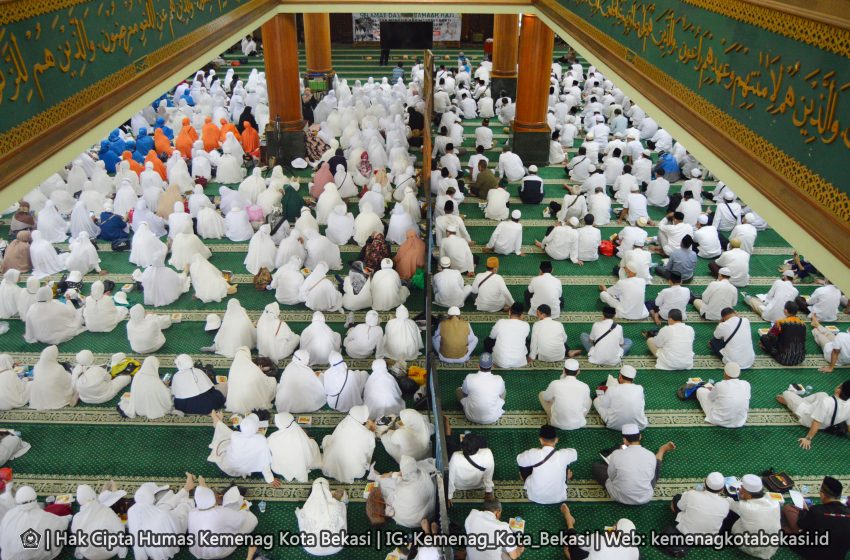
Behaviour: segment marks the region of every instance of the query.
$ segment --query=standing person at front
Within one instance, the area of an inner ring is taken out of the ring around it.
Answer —
[[[524,487],[530,501],[540,504],[550,504],[562,502],[567,499],[567,481],[572,478],[572,472],[568,466],[577,460],[577,452],[574,448],[556,449],[559,440],[556,427],[549,425],[543,425],[539,431],[539,440],[541,447],[525,451],[517,456],[517,463],[525,482]]]

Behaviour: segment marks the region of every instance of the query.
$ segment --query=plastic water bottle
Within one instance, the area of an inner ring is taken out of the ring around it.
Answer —
[[[260,513],[265,513],[266,509],[266,505],[267,505],[265,501],[260,501],[258,504],[258,508]]]

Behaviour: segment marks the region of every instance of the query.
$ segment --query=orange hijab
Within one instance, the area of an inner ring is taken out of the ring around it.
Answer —
[[[405,242],[399,248],[393,260],[395,269],[401,279],[406,280],[410,279],[415,273],[418,268],[425,267],[426,245],[422,239],[412,230],[408,230]]]
[[[161,128],[157,128],[154,132],[154,136],[155,148],[157,154],[165,154],[170,157],[173,151],[171,143]]]
[[[144,167],[133,159],[131,152],[125,150],[122,154],[122,159],[128,162],[131,170],[135,172],[138,176],[143,170],[144,172]]]
[[[182,127],[181,132],[186,132],[191,138],[193,142],[198,140],[198,133],[192,125],[190,119],[184,117],[182,120]]]
[[[213,123],[211,117],[206,117],[204,125],[202,129],[201,137],[203,141],[205,151],[211,151],[217,149],[219,145],[220,132],[218,127]]]
[[[192,148],[194,143],[185,126],[175,139],[175,148],[180,151],[184,158],[191,158],[192,154]]]
[[[241,142],[241,138],[240,134],[238,130],[234,124],[230,123],[225,119],[220,119],[221,124],[219,141],[223,143],[226,139],[227,132],[232,132],[237,141]]]
[[[145,163],[151,162],[153,164],[153,168],[161,177],[163,181],[167,181],[167,171],[165,166],[162,161],[158,158],[157,153],[151,149],[148,153],[145,159]]]
[[[243,122],[244,128],[242,134],[242,142],[243,150],[247,153],[252,154],[260,149],[260,138],[258,133],[247,120]]]

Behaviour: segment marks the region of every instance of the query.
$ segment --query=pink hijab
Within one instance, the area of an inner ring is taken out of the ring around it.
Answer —
[[[323,162],[314,177],[312,186],[310,188],[310,194],[314,199],[318,200],[318,199],[324,191],[325,185],[334,181],[334,177],[327,162]]]

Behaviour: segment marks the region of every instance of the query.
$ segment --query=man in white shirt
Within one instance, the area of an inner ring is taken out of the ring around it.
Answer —
[[[652,170],[653,164],[651,158],[651,152],[648,150],[644,150],[641,157],[632,163],[633,174],[642,188],[647,188],[652,179]]]
[[[697,226],[698,219],[702,211],[702,207],[700,201],[696,199],[691,191],[684,191],[682,200],[676,210],[682,212],[684,222],[693,227]]]
[[[490,121],[489,118],[484,118],[480,127],[475,128],[475,146],[483,146],[485,150],[489,150],[493,148],[493,133],[489,126]]]
[[[716,276],[721,268],[726,268],[729,272],[729,282],[738,288],[743,288],[749,285],[749,270],[750,254],[740,248],[741,244],[740,240],[731,240],[729,243],[729,249],[725,251],[714,261],[708,264],[710,271]]]
[[[452,453],[449,462],[448,471],[448,489],[446,495],[450,505],[456,491],[483,489],[485,494],[485,499],[492,499],[494,489],[493,474],[495,462],[492,451],[486,446],[486,442],[482,436],[474,433],[467,433],[461,442],[461,450]]]
[[[510,182],[515,182],[519,181],[524,177],[526,172],[521,159],[518,155],[512,152],[509,146],[504,146],[502,153],[499,157],[497,168],[499,178],[506,178]]]
[[[771,288],[767,294],[762,297],[757,296],[753,296],[745,298],[745,303],[755,312],[761,316],[764,320],[772,323],[785,317],[784,309],[785,305],[788,301],[795,301],[799,294],[799,292],[793,283],[796,274],[790,269],[783,272],[780,279],[774,281]]]
[[[448,130],[446,126],[441,127],[438,135],[434,139],[433,147],[432,152],[432,160],[445,154],[445,149],[447,144],[451,141],[448,135]]]
[[[530,326],[523,318],[523,305],[514,302],[510,309],[508,318],[499,320],[495,323],[485,344],[485,348],[492,348],[493,360],[498,368],[518,368],[527,365],[527,352],[526,341],[530,333]]]
[[[525,451],[517,456],[517,463],[525,482],[524,486],[529,500],[539,504],[551,504],[567,501],[567,482],[573,473],[568,467],[578,459],[576,449],[568,448],[557,450],[556,446],[559,440],[557,436],[557,429],[551,425],[543,425],[539,431],[539,439],[541,447]],[[526,473],[530,467],[531,473]]]
[[[464,271],[469,276],[473,276],[475,268],[474,261],[468,242],[457,235],[457,227],[453,224],[449,224],[446,229],[447,236],[443,239],[440,248],[440,257],[449,257],[451,261],[451,267],[463,273]]]
[[[649,182],[645,194],[649,205],[656,207],[662,207],[666,208],[670,202],[669,195],[670,183],[665,177],[664,169],[656,169],[656,178]]]
[[[714,321],[718,321],[722,319],[722,311],[726,308],[734,308],[738,301],[738,291],[736,287],[730,283],[729,278],[731,271],[727,268],[721,268],[718,272],[718,279],[709,283],[702,295],[694,300],[693,305],[704,319]]]
[[[538,305],[536,312],[537,320],[532,327],[528,361],[530,365],[535,360],[546,362],[559,362],[565,359],[568,349],[568,338],[563,323],[555,321],[550,317],[552,311],[547,304]],[[581,354],[581,350],[573,350],[569,352],[570,357]]]
[[[433,303],[438,306],[450,308],[454,306],[463,307],[466,299],[472,291],[472,286],[465,286],[461,272],[451,268],[452,260],[447,256],[440,258],[440,266],[441,270],[434,275],[432,281],[434,296]]]
[[[653,150],[669,152],[672,150],[672,136],[667,131],[662,128],[658,128],[658,129],[648,142],[652,142]]]
[[[444,204],[444,211],[442,215],[438,216],[434,219],[435,227],[435,240],[438,247],[442,247],[442,241],[448,234],[447,230],[450,225],[456,229],[457,235],[469,244],[471,242],[471,238],[466,228],[462,217],[455,212],[455,204],[453,200],[446,200]]]
[[[589,560],[639,560],[640,552],[638,546],[626,546],[614,540],[610,541],[603,537],[599,540],[598,544],[589,544],[585,546],[571,545],[564,547],[565,558],[576,560],[582,559]],[[575,528],[576,521],[567,504],[563,503],[560,507],[561,512],[564,517],[567,528],[566,535],[574,535],[578,533]],[[613,531],[625,534],[636,533],[636,528],[634,523],[628,519],[620,518],[614,526]]]
[[[746,474],[741,479],[741,487],[738,493],[738,500],[727,498],[731,513],[735,514],[737,518],[731,528],[731,534],[757,534],[763,532],[769,535],[778,534],[781,530],[781,504],[765,494],[761,477],[753,474]],[[766,560],[774,556],[779,548],[775,546],[740,547],[747,555]]]
[[[812,316],[811,324],[813,336],[816,343],[822,348],[824,358],[828,363],[828,365],[820,368],[821,372],[829,373],[833,371],[836,366],[843,366],[850,365],[850,332],[842,332],[834,333],[829,330],[820,324],[819,318],[816,314]]]
[[[636,369],[630,365],[622,365],[615,383],[610,377],[605,391],[597,390],[597,396],[593,401],[593,405],[608,429],[620,431],[625,424],[636,424],[641,431],[649,425],[645,413],[645,405],[644,388],[634,383],[637,373]]]
[[[538,169],[536,165],[530,165],[528,168],[528,174],[522,180],[518,193],[523,204],[538,204],[544,199],[545,189],[543,180],[538,174]]]
[[[486,205],[484,209],[484,217],[487,219],[500,221],[505,220],[509,217],[509,206],[510,194],[503,184],[499,183],[495,188],[491,188],[487,191],[486,200]]]
[[[476,148],[476,153],[470,156],[468,164],[471,181],[474,182],[477,180],[479,172],[480,172],[478,163],[483,160],[485,169],[489,162],[488,158],[484,155],[485,147],[479,144]]]
[[[461,387],[457,389],[456,395],[463,408],[466,418],[472,422],[479,424],[492,424],[497,422],[504,412],[503,406],[505,402],[506,390],[503,378],[492,373],[493,358],[489,352],[483,352],[479,359],[479,372],[467,374]]]
[[[751,388],[748,382],[740,379],[741,368],[736,362],[727,362],[724,367],[724,379],[713,386],[708,384],[697,389],[696,396],[705,415],[705,421],[715,425],[727,428],[737,428],[742,426],[746,423],[751,395]]]
[[[718,472],[712,472],[706,477],[703,490],[692,489],[674,497],[672,501],[672,508],[676,516],[676,528],[680,534],[715,534],[719,533],[724,520],[728,514],[730,506],[726,498],[720,494],[725,486],[725,480],[722,474]]]
[[[588,157],[586,148],[581,146],[578,150],[578,154],[571,159],[567,164],[566,169],[571,180],[577,183],[584,183],[588,178],[590,173],[589,166],[594,165],[594,161]]]
[[[466,560],[503,560],[507,559],[514,560],[520,557],[524,551],[524,547],[511,544],[510,536],[514,533],[508,523],[500,520],[502,512],[502,505],[497,500],[486,500],[483,505],[483,510],[472,509],[464,522],[465,533],[469,535],[477,535],[479,539],[485,539],[485,545],[480,549],[474,546],[466,547]]]
[[[616,366],[620,364],[622,356],[628,353],[632,346],[632,340],[624,338],[622,326],[617,324],[614,320],[616,311],[613,307],[605,306],[602,311],[603,319],[594,323],[590,333],[580,333],[581,343],[588,355],[588,361],[593,364],[598,365]]]
[[[646,197],[641,193],[637,184],[633,184],[630,188],[630,192],[624,201],[623,208],[619,217],[619,220],[627,219],[630,224],[635,224],[640,217],[649,220],[648,210]]]
[[[812,294],[806,299],[802,297],[798,297],[796,301],[802,312],[807,314],[810,319],[816,314],[820,321],[832,322],[837,320],[838,313],[841,305],[842,295],[840,289],[833,285],[828,279],[824,279],[824,285],[814,290]]]
[[[442,114],[446,112],[451,104],[450,96],[443,88],[437,88],[433,95],[433,107],[435,118],[439,119]]]
[[[462,115],[464,119],[473,119],[477,118],[477,103],[466,93],[461,94],[461,100],[459,105]]]
[[[514,302],[514,298],[508,289],[502,276],[498,274],[499,261],[497,256],[489,256],[486,261],[487,271],[478,274],[473,281],[472,286],[472,293],[477,295],[475,302],[476,309],[479,311],[494,312],[507,311]]]
[[[670,284],[670,286],[661,290],[654,300],[654,304],[648,304],[653,321],[660,326],[662,322],[667,320],[669,312],[673,309],[677,309],[682,312],[683,321],[687,319],[687,308],[691,295],[690,290],[681,285],[681,275],[677,272],[671,272],[668,280]]]
[[[637,277],[636,272],[631,264],[627,264],[625,268],[626,278],[620,279],[612,286],[608,288],[600,284],[600,301],[616,309],[616,316],[620,318],[634,320],[644,319],[650,315],[645,303],[646,280]]]
[[[722,358],[724,363],[735,362],[741,369],[749,369],[755,361],[755,354],[750,323],[747,318],[738,316],[732,307],[726,307],[721,312],[722,320],[714,330],[713,339],[709,341],[710,348],[714,354]]]
[[[697,218],[697,223],[693,237],[694,243],[698,249],[698,257],[708,259],[715,259],[722,253],[722,247],[718,231],[713,225],[709,225],[709,217],[705,214],[700,214]]]
[[[578,234],[577,230],[560,220],[542,240],[535,240],[535,245],[543,250],[550,257],[555,260],[564,260],[568,259],[577,264],[583,265],[578,258]],[[578,220],[574,216],[568,219],[578,225]]]
[[[611,219],[611,209],[612,203],[610,197],[604,192],[604,187],[595,187],[595,192],[586,197],[588,213],[594,217],[594,223],[601,227],[609,224]]]
[[[661,446],[655,454],[641,446],[641,432],[636,424],[627,424],[622,427],[623,445],[614,449],[606,458],[606,462],[595,462],[592,466],[592,478],[607,489],[609,496],[616,502],[628,505],[640,505],[648,503],[652,498],[665,455],[676,448],[673,442],[668,442]]]
[[[521,214],[520,210],[512,210],[510,220],[501,222],[497,226],[492,233],[485,250],[489,249],[498,254],[505,255],[515,254],[518,256],[523,256],[522,247],[522,237],[523,227],[520,222]]]
[[[649,224],[649,220],[639,218],[635,225],[628,225],[618,232],[616,241],[618,245],[617,256],[623,258],[625,252],[638,245],[637,241],[640,241],[640,246],[644,245],[648,235],[644,228]],[[644,276],[639,274],[640,278]]]
[[[730,231],[737,225],[741,223],[741,218],[742,210],[741,206],[736,200],[736,194],[730,190],[726,189],[723,192],[722,201],[717,201],[712,223],[716,226],[719,231],[725,232]]]
[[[593,214],[588,213],[584,216],[583,221],[585,225],[578,229],[578,263],[590,262],[597,261],[599,257],[598,250],[601,240],[601,233],[600,229],[594,226],[595,218]]]
[[[551,261],[543,261],[539,266],[539,274],[531,280],[528,287],[525,292],[525,305],[529,310],[530,313],[536,313],[537,306],[547,303],[552,311],[552,317],[557,319],[560,315],[563,287],[560,280],[551,274],[553,269]]]
[[[741,243],[741,248],[752,255],[757,236],[759,231],[749,222],[749,218],[754,218],[752,214],[748,213],[743,216],[741,224],[735,226],[729,235],[729,239],[739,239]]]
[[[693,237],[693,228],[690,224],[684,223],[684,216],[682,212],[677,211],[668,214],[658,225],[658,237],[657,242],[659,246],[658,252],[668,256],[674,251],[681,247],[681,243],[685,236],[689,236]]]
[[[551,425],[564,430],[574,430],[585,426],[587,413],[591,406],[590,390],[587,384],[577,379],[580,372],[578,361],[571,358],[564,361],[564,369],[560,378],[551,382],[545,391],[539,392],[539,399]]]
[[[445,153],[440,159],[440,167],[447,169],[451,178],[455,179],[463,175],[462,167],[459,159],[454,152],[454,144],[450,142],[446,144]]]
[[[647,337],[647,345],[651,354],[657,357],[655,369],[670,370],[690,370],[693,366],[694,355],[693,346],[695,332],[693,328],[682,322],[682,312],[678,309],[671,309],[668,314],[668,324],[660,329],[655,336]]]
[[[690,178],[684,181],[682,185],[681,193],[684,197],[684,192],[691,192],[694,199],[698,201],[702,201],[702,188],[703,190],[702,171],[698,168],[693,168],[690,173]]]

